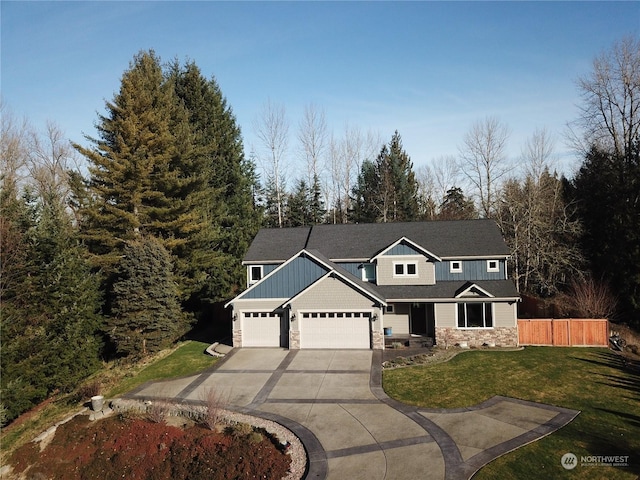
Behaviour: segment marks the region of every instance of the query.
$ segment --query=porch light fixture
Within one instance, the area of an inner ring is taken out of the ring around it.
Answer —
[[[378,318],[377,314],[374,314],[372,317],[372,321],[375,322],[379,319]]]
[[[234,313],[233,318],[232,316],[232,321],[235,322],[237,321],[237,314]]]
[[[296,315],[294,314],[292,314],[290,318],[290,321],[293,322],[296,320]]]

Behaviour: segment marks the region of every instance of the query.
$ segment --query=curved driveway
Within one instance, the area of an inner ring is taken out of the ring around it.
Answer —
[[[416,408],[398,402],[386,396],[381,385],[381,351],[361,350],[296,350],[247,348],[233,350],[212,369],[195,376],[164,382],[148,383],[129,393],[127,398],[148,399],[169,397],[184,403],[200,403],[205,389],[211,388],[228,399],[231,409],[277,421],[296,433],[305,446],[309,459],[307,479],[377,479],[412,480],[417,478],[434,479],[468,479],[481,467],[498,456],[545,436],[570,422],[579,412],[552,406],[502,397],[494,397],[474,407],[453,410]]]

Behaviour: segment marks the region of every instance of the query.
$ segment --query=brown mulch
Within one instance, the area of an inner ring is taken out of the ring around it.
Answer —
[[[154,423],[142,418],[130,418],[116,415],[91,423],[87,416],[81,415],[58,427],[52,440],[42,452],[38,443],[30,442],[14,452],[9,461],[13,468],[14,478],[43,478],[61,480],[86,479],[112,480],[125,478],[137,480],[191,479],[224,480],[234,478],[283,478],[287,473],[291,461],[277,441],[264,431],[248,428],[219,432],[196,425],[184,428],[160,423]]]

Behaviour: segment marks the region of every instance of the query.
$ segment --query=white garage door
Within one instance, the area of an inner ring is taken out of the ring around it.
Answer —
[[[243,347],[281,347],[281,319],[280,315],[269,312],[244,312],[242,320],[242,343]]]
[[[371,347],[370,336],[370,312],[305,312],[301,314],[300,333],[300,348],[358,348],[367,349]]]

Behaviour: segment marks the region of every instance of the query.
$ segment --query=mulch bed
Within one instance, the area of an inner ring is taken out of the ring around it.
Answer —
[[[58,427],[50,443],[41,451],[40,444],[31,442],[16,450],[9,461],[17,478],[35,478],[63,480],[82,479],[112,480],[126,478],[135,480],[198,479],[217,480],[264,478],[279,479],[286,475],[291,461],[290,457],[282,451],[278,441],[263,430],[248,428],[228,429],[222,432],[215,431],[196,425],[185,428],[158,423],[153,423],[143,418],[130,418],[116,415],[91,423],[87,416],[81,415]]]

